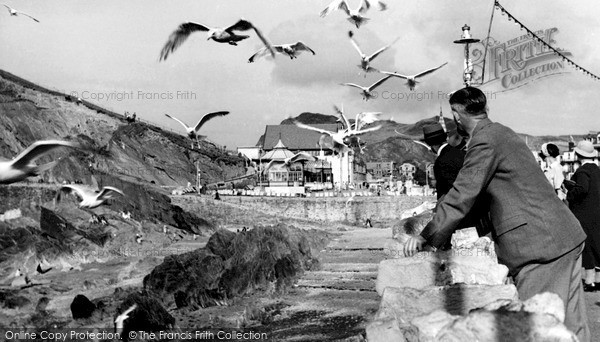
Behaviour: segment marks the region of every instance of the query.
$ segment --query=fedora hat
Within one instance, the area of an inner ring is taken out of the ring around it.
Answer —
[[[574,149],[575,152],[579,155],[583,157],[592,158],[597,156],[597,152],[594,148],[593,143],[587,140],[581,140],[583,141],[579,141],[577,145]]]
[[[423,131],[424,137],[422,141],[429,145],[441,145],[447,141],[447,134],[439,123],[428,125],[423,127]]]

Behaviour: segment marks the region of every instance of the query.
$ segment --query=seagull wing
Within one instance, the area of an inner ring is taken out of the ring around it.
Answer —
[[[97,195],[97,197],[99,200],[111,198],[112,197],[112,193],[118,193],[124,196],[124,194],[120,189],[113,187],[109,186],[106,186],[102,188],[102,189]]]
[[[317,128],[312,126],[301,123],[297,121],[294,121],[294,124],[299,127],[301,128],[310,130],[314,131],[331,136],[335,133],[333,132],[322,129]]]
[[[367,0],[362,0],[361,3],[361,5],[358,11],[359,13],[364,14],[370,7],[370,2]]]
[[[389,76],[384,77],[373,84],[368,88],[368,91],[371,91],[375,89],[391,77],[393,76],[391,75],[387,75]]]
[[[346,129],[350,129],[351,125],[351,124],[344,114],[343,113],[343,106],[342,109],[341,109],[336,106],[334,106],[334,110],[337,112],[340,117],[340,119],[345,127]]]
[[[191,34],[197,31],[208,31],[211,29],[204,25],[197,23],[191,22],[187,22],[182,24],[170,35],[168,40],[162,49],[160,54],[159,61],[166,60],[168,56],[172,53],[184,43]]]
[[[390,48],[391,44],[386,46],[385,46],[381,48],[369,56],[368,55],[368,60],[371,61],[377,57],[380,54],[385,51],[389,48]]]
[[[253,24],[250,22],[244,19],[240,19],[239,21],[232,25],[226,28],[225,31],[227,31],[231,33],[233,31],[246,31],[254,28]]]
[[[380,125],[378,126],[377,126],[361,130],[357,130],[352,132],[352,135],[359,135],[370,132],[378,130],[383,127]]]
[[[361,89],[361,90],[365,90],[365,87],[363,87],[359,85],[352,83],[342,83],[341,85],[349,86]]]
[[[11,14],[12,16],[12,12],[11,12],[12,8],[5,4],[2,4],[3,6],[7,8],[8,12],[11,13]]]
[[[404,79],[409,79],[410,77],[408,76],[392,72],[382,71],[381,72],[381,73],[392,76]]]
[[[340,8],[342,5],[344,1],[342,0],[333,0],[324,10],[320,12],[320,16],[323,17],[327,16],[329,14],[333,11]]]
[[[229,111],[217,111],[219,112],[215,112],[209,113],[204,115],[197,124],[194,129],[196,132],[208,121],[215,117],[220,116],[224,116],[230,113]]]
[[[24,15],[39,23],[39,20],[28,14],[20,11],[17,11],[17,13]]]
[[[437,70],[441,68],[447,64],[447,62],[435,68],[429,69],[420,73],[415,75],[414,78],[421,77],[429,74],[432,73]]]
[[[63,185],[60,189],[60,191],[65,191],[63,192],[71,193],[75,192],[82,200],[85,198],[90,197],[94,197],[97,195],[94,191],[87,187],[76,185],[72,185],[66,184],[68,185]]]
[[[302,42],[300,41],[297,42],[291,46],[295,51],[306,51],[311,52],[314,56],[315,54],[315,52],[309,47]]]
[[[262,48],[250,57],[248,60],[249,63],[253,63],[255,60],[257,58],[265,56],[270,51],[266,48]],[[274,47],[276,48],[275,45]]]
[[[19,168],[28,165],[37,159],[55,148],[63,147],[82,148],[79,144],[74,142],[53,140],[49,140],[45,141],[39,141],[35,142],[13,159],[12,166]]]
[[[258,28],[249,21],[244,19],[240,19],[237,23],[226,28],[225,31],[232,33],[232,31],[245,31],[253,29],[259,38],[272,55],[272,57],[275,57],[275,50]]]
[[[190,128],[189,126],[180,120],[174,117],[169,115],[170,114],[166,114],[164,115],[178,122],[187,130],[191,129]]]
[[[386,9],[388,8],[387,4],[381,1],[378,1],[379,10],[382,11],[388,10]]]
[[[358,114],[357,114],[355,122],[357,131],[358,130],[360,130],[364,125],[372,123],[379,120],[378,116],[382,113],[380,112],[362,112]]]
[[[274,164],[275,160],[268,161],[270,162],[262,169],[261,173],[263,174],[268,171],[269,171],[269,170]]]
[[[356,42],[353,38],[353,34],[354,35],[352,31],[349,31],[348,34],[351,42],[355,49],[357,50],[361,57],[365,55],[364,54],[357,43]]]

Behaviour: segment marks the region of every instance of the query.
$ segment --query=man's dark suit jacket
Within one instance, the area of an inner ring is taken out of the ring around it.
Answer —
[[[499,261],[507,266],[514,277],[524,265],[550,261],[572,250],[583,242],[586,237],[578,221],[563,202],[559,200],[523,139],[510,129],[500,124],[484,119],[477,124],[469,142],[463,166],[452,187],[440,203],[432,220],[420,234],[431,246],[438,247],[442,246],[455,230],[460,222],[475,204],[477,197],[485,197],[489,204],[490,217],[492,222],[492,235],[496,242],[496,251]]]
[[[446,145],[441,150],[439,155],[435,160],[433,169],[436,182],[436,191],[438,199],[447,193],[451,188],[459,172],[462,167],[465,155],[465,152],[450,145]]]

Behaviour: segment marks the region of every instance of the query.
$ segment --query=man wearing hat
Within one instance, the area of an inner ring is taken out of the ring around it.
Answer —
[[[431,151],[437,154],[433,169],[436,182],[436,191],[438,200],[448,192],[452,186],[463,164],[465,152],[454,147],[448,144],[447,139],[447,134],[439,123],[434,124],[423,127],[424,138],[422,141],[430,147]]]
[[[433,169],[436,182],[436,191],[438,202],[446,195],[451,188],[459,172],[463,165],[465,155],[465,151],[454,146],[448,143],[448,136],[439,123],[423,127],[424,137],[422,141],[427,144],[432,152],[437,154]],[[484,203],[480,200],[471,211],[461,222],[457,227],[459,228],[476,227],[479,235],[484,237],[489,231],[489,222],[485,219],[487,212]],[[450,247],[450,239],[442,248],[446,249]]]
[[[585,245],[582,256],[583,269],[585,269],[584,284],[584,291],[589,292],[598,291],[600,287],[600,278],[596,283],[595,276],[595,267],[600,267],[600,169],[593,161],[598,154],[593,145],[590,141],[585,140],[579,142],[574,149],[575,154],[581,165],[576,171],[571,178],[571,182],[565,182],[568,191],[567,197],[570,209],[580,222],[587,236]]]
[[[404,252],[406,256],[412,256],[426,244],[438,248],[443,245],[482,196],[486,199],[498,261],[507,266],[517,288],[520,300],[526,300],[539,293],[548,292],[556,293],[565,305],[565,325],[583,342],[590,341],[590,332],[588,327],[581,273],[581,256],[586,235],[577,219],[557,196],[523,139],[508,127],[491,121],[488,117],[487,99],[481,90],[473,87],[466,87],[453,93],[449,100],[455,120],[469,135],[464,163],[452,187],[439,204],[433,218],[418,236],[414,236],[405,241]]]

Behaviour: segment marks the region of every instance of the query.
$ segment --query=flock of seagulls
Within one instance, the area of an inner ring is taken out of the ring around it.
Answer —
[[[350,9],[347,0],[333,0],[320,14],[321,17],[325,17],[335,10],[341,10],[345,12],[348,17],[347,20],[349,21],[358,28],[371,19],[364,17],[364,14],[370,9],[371,5],[371,1],[367,0],[361,0],[360,6],[355,9]],[[381,1],[377,1],[380,10],[382,11],[387,9],[387,5]]]

